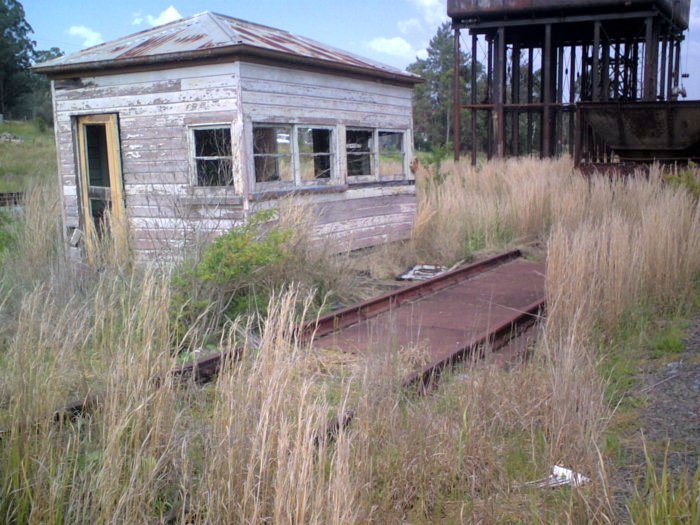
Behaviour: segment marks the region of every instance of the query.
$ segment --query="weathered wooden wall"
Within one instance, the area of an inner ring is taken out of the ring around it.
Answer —
[[[331,239],[341,249],[357,249],[409,237],[416,209],[415,186],[408,165],[412,156],[412,92],[410,88],[387,85],[382,83],[264,65],[241,63],[241,96],[244,120],[245,159],[243,176],[252,192],[252,211],[270,204],[255,201],[255,196],[264,192],[264,187],[256,186],[253,161],[252,130],[253,123],[288,123],[336,126],[336,161],[335,180],[331,181],[327,193],[302,196],[301,200],[315,205],[319,239]],[[345,127],[373,128],[403,132],[405,136],[404,181],[379,181],[355,184],[347,177],[345,149]]]
[[[132,248],[144,256],[169,254],[172,249],[179,253],[184,244],[229,228],[244,219],[243,183],[239,178],[237,188],[204,188],[193,185],[188,138],[188,126],[200,124],[235,124],[241,122],[238,64],[222,64],[81,78],[77,81],[55,80],[54,97],[60,177],[63,186],[66,228],[78,227],[79,221],[77,177],[74,147],[73,116],[100,113],[117,113],[119,117],[122,169],[127,217],[130,229]],[[234,155],[240,152],[240,148],[234,148]]]
[[[408,235],[415,212],[415,189],[410,178],[405,183],[348,185],[345,173],[344,140],[345,126],[371,127],[405,132],[407,145],[405,173],[410,174],[407,164],[412,152],[411,89],[374,82],[268,66],[236,62],[54,81],[54,96],[59,173],[63,191],[65,231],[79,227],[78,193],[74,139],[74,116],[117,112],[119,119],[124,193],[132,247],[142,257],[180,255],[185,244],[208,238],[241,223],[250,211],[270,204],[270,199],[263,199],[255,185],[252,154],[252,122],[282,122],[337,126],[338,148],[336,178],[332,192],[304,196],[318,205],[319,237],[334,234],[345,247],[357,248]],[[199,187],[194,184],[188,126],[210,124],[231,125],[235,187]],[[70,248],[75,257],[79,257],[78,249]]]

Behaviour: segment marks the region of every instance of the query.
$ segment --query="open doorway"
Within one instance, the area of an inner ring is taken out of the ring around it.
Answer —
[[[82,222],[85,238],[85,242],[88,258],[92,255],[95,242],[105,236],[112,225],[121,224],[124,213],[124,204],[122,192],[122,180],[117,116],[116,114],[82,116],[77,118],[77,126],[80,173],[79,172]]]

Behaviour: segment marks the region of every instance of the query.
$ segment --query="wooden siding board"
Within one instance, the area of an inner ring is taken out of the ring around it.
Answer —
[[[349,89],[382,95],[391,95],[397,98],[412,99],[412,89],[404,87],[390,85],[375,81],[346,78],[335,75],[256,64],[241,62],[240,67],[242,84],[247,80],[257,80],[279,82],[286,82],[303,86],[311,90],[320,85],[335,89],[345,90]]]
[[[82,113],[118,113],[119,117],[126,209],[136,250],[149,254],[156,253],[158,246],[182,250],[182,242],[214,236],[242,223],[249,211],[274,206],[274,202],[226,204],[233,188],[196,188],[191,185],[190,147],[188,125],[231,123],[236,193],[247,195],[249,190],[252,120],[303,122],[334,125],[343,134],[345,124],[406,131],[411,126],[411,89],[362,80],[341,78],[331,75],[237,62],[225,64],[89,78],[71,88],[68,83],[56,93],[55,118],[60,177],[64,185],[65,225],[77,225],[78,217],[76,178],[71,119]],[[415,212],[415,187],[350,187],[339,193],[309,195],[303,198],[316,205],[320,235],[335,231],[339,239],[358,245],[408,236]],[[343,176],[344,168],[338,154],[339,174]],[[208,191],[220,199],[207,202]]]

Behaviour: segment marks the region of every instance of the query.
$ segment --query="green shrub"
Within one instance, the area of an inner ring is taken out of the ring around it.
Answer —
[[[13,230],[13,221],[11,216],[6,212],[0,209],[0,256],[11,246],[15,239],[15,236]]]
[[[687,168],[679,169],[675,174],[666,176],[665,179],[668,184],[674,187],[684,187],[696,200],[700,198],[700,172],[695,164],[691,162]]]
[[[293,233],[290,229],[270,224],[274,211],[257,212],[243,225],[234,228],[217,238],[205,250],[199,262],[184,265],[173,277],[173,297],[171,311],[179,340],[186,336],[191,326],[196,323],[207,323],[205,333],[217,328],[225,321],[254,310],[259,311],[265,308],[275,283],[276,268],[290,258],[286,243]]]

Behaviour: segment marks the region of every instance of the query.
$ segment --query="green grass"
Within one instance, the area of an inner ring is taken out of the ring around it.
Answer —
[[[0,142],[0,192],[17,192],[24,191],[34,180],[45,180],[55,176],[56,170],[56,156],[53,133],[51,129],[45,129],[33,122],[26,122],[8,121],[0,126],[0,134],[9,133],[22,139],[21,143]]]
[[[635,484],[635,492],[628,508],[631,523],[653,525],[662,523],[671,525],[694,524],[700,523],[700,467],[692,478],[687,471],[675,476],[670,473],[665,455],[661,470],[657,469],[648,451],[645,446],[645,454],[647,470],[644,482]]]

